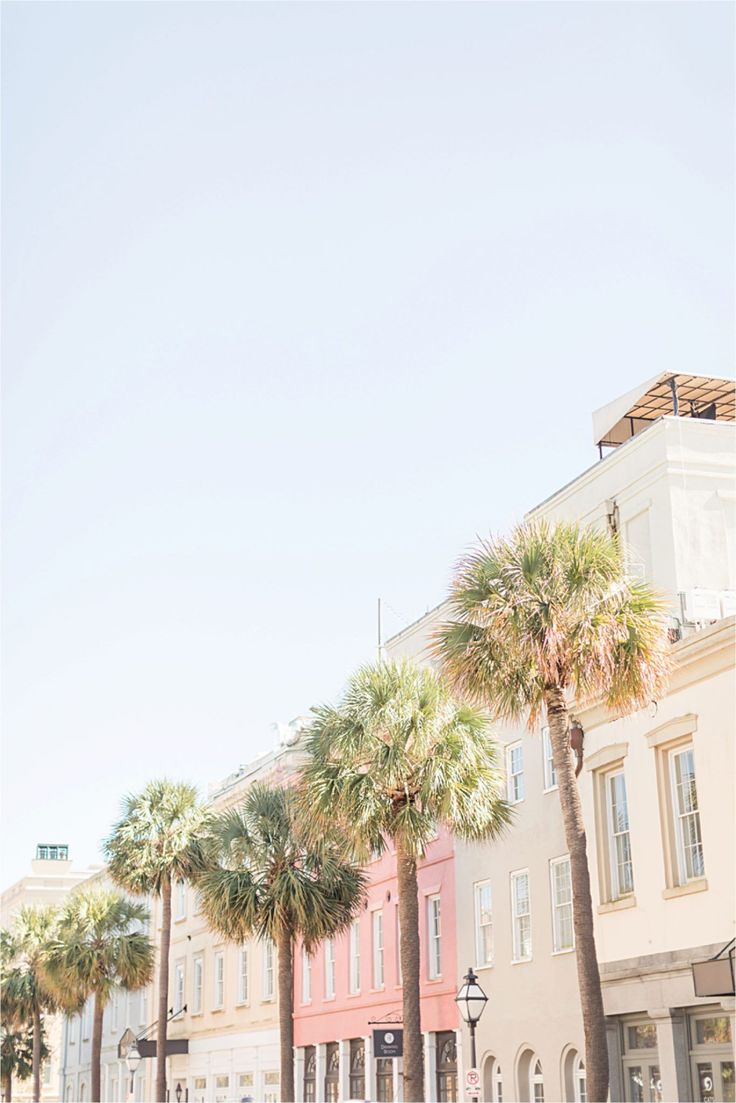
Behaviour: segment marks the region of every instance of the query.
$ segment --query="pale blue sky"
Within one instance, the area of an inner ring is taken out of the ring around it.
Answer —
[[[411,620],[443,597],[454,558],[476,534],[503,527],[594,460],[590,411],[661,369],[730,374],[734,348],[733,6],[723,3],[258,4],[12,3],[3,10],[4,388],[4,884],[25,872],[36,841],[67,841],[77,862],[93,860],[123,793],[164,772],[205,785],[272,745],[269,726],[334,695],[353,666],[374,654],[376,595]]]

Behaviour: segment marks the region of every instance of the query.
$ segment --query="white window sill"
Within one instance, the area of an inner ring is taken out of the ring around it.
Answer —
[[[347,993],[347,998],[356,998],[360,997],[362,991],[358,990],[356,991]]]
[[[575,947],[573,946],[571,947],[565,948],[557,950],[553,950],[551,956],[562,956],[570,954],[575,952]]]
[[[663,890],[662,895],[663,899],[669,899],[679,897],[708,890],[708,884],[707,880],[704,876],[703,878],[694,879],[684,884],[671,887]]]
[[[250,1006],[250,1000],[240,1000],[235,1002],[235,1008],[246,1008]]]
[[[533,956],[523,957],[525,958],[516,959],[512,959],[511,965],[518,965],[528,963],[533,961]]]
[[[219,1007],[214,1007],[211,1009],[213,1014],[222,1013],[224,1010],[224,1006],[217,1006]]]
[[[605,914],[628,909],[636,906],[636,896],[632,893],[600,904],[597,909],[598,914]]]
[[[550,793],[558,791],[559,787],[558,785],[555,785],[548,788],[544,788],[543,791],[546,795],[546,793]]]
[[[476,972],[481,970],[494,968],[495,961],[490,961],[492,962],[488,962],[474,966],[474,969]]]

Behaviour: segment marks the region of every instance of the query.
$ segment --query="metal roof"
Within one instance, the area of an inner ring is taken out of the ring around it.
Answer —
[[[665,372],[658,375],[593,413],[593,428],[594,442],[600,446],[616,446],[627,440],[653,421],[663,416],[701,417],[721,421],[736,421],[736,380],[718,377]],[[675,405],[674,392],[677,397],[677,411]]]

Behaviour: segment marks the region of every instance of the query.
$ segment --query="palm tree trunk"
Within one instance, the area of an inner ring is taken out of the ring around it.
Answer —
[[[292,1103],[296,1099],[294,1088],[294,1056],[293,1001],[293,946],[291,934],[288,930],[281,930],[277,936],[279,1021],[280,1043],[280,1096],[282,1103]]]
[[[36,1005],[33,1011],[32,1036],[32,1064],[33,1086],[33,1099],[34,1103],[39,1103],[41,1096],[41,1015],[40,1008]]]
[[[94,996],[94,1008],[91,1061],[91,1103],[101,1103],[101,1054],[104,1008],[99,991]]]
[[[400,840],[396,839],[400,932],[400,955],[403,985],[403,1064],[404,1100],[408,1103],[424,1103],[424,1068],[420,1010],[420,945],[418,891],[416,861],[403,847]]]
[[[609,1072],[605,1020],[599,971],[595,943],[590,878],[586,845],[586,836],[580,797],[569,747],[569,728],[567,708],[563,691],[556,688],[545,690],[545,701],[566,841],[570,859],[573,905],[573,919],[578,979],[585,1041],[586,1094],[590,1103],[604,1103],[608,1096]]]
[[[4,1103],[11,1103],[12,1097],[12,1072],[8,1071],[3,1076],[3,1097]]]
[[[157,1103],[166,1103],[166,1057],[169,975],[169,960],[171,929],[171,882],[168,878],[163,881],[161,894],[162,916],[160,943],[159,982],[159,1002],[157,1032],[157,1053],[156,1098]]]

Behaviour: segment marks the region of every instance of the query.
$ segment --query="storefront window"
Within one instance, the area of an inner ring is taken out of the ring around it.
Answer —
[[[694,1098],[700,1103],[736,1103],[734,1075],[733,1044],[733,1026],[731,1016],[707,1012],[691,1016],[690,1023],[692,1080],[695,1093]]]
[[[394,1096],[393,1091],[393,1058],[377,1058],[376,1063],[377,1097],[379,1103],[393,1103]]]
[[[658,1057],[656,1024],[647,1020],[624,1025],[624,1073],[625,1095],[627,1103],[662,1103],[663,1099],[661,1078]]]
[[[363,1039],[353,1039],[350,1043],[350,1098],[355,1099],[365,1099],[365,1044]]]
[[[338,1043],[327,1043],[326,1050],[325,1081],[325,1099],[326,1103],[338,1103],[339,1095],[339,1050]]]
[[[304,1097],[305,1103],[315,1103],[316,1097],[316,1051],[315,1047],[311,1046],[305,1048],[304,1083]]]
[[[437,1033],[437,1097],[440,1103],[455,1103],[458,1098],[456,1037],[454,1032]]]

